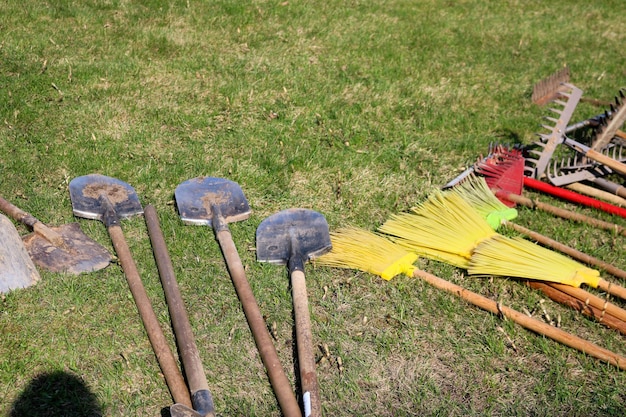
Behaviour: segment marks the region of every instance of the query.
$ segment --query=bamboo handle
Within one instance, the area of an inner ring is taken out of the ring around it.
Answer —
[[[297,400],[281,364],[267,327],[246,276],[244,268],[229,230],[224,229],[215,233],[226,261],[231,277],[234,286],[243,308],[247,320],[262,360],[265,366],[270,381],[284,416],[289,417],[297,417],[302,416]]]
[[[144,215],[156,262],[167,303],[177,343],[181,356],[190,391],[193,408],[203,416],[214,416],[214,405],[193,333],[175,275],[174,270],[157,214],[156,209],[151,205],[147,205],[144,210]]]
[[[192,407],[190,397],[186,385],[173,354],[164,335],[141,280],[141,279],[120,225],[114,224],[106,227],[110,236],[115,250],[120,261],[131,292],[153,349],[165,378],[166,382],[175,402]]]
[[[612,295],[620,298],[626,301],[626,288],[622,287],[618,285],[607,281],[603,279],[601,279],[598,285],[598,289],[602,290]]]
[[[414,276],[423,279],[435,287],[454,294],[476,306],[492,313],[505,316],[513,321],[534,332],[550,338],[558,342],[616,366],[623,370],[626,370],[626,358],[583,339],[528,316],[515,310],[502,305],[492,300],[463,288],[419,269],[415,269]]]
[[[503,223],[508,227],[521,233],[542,244],[552,248],[570,256],[589,265],[593,265],[617,277],[626,279],[626,271],[618,268],[613,265],[591,256],[543,235],[526,228],[520,225],[508,221]]]
[[[498,197],[507,200],[523,205],[532,209],[539,209],[547,212],[559,217],[570,220],[579,222],[583,222],[598,228],[612,231],[621,235],[626,235],[626,229],[623,227],[613,223],[607,222],[577,213],[544,203],[538,201],[534,201],[529,198],[501,190],[496,190],[495,192]]]
[[[548,297],[554,301],[572,308],[580,312],[584,315],[588,316],[609,327],[617,330],[626,336],[626,322],[608,313],[608,310],[600,309],[584,302],[585,301],[563,292],[551,285],[535,281],[527,281],[527,285],[534,289],[540,290]]]
[[[614,304],[610,303],[605,299],[592,294],[581,288],[574,287],[558,283],[547,283],[552,287],[581,301],[585,304],[593,307],[599,310],[604,311],[618,319],[626,322],[626,310],[623,309]]]
[[[314,356],[311,326],[305,278],[304,272],[300,270],[294,270],[291,274],[291,279],[294,309],[298,358],[298,363],[300,371],[301,386],[303,395],[304,411],[304,417],[317,417],[321,416],[321,403],[318,384],[316,374],[316,365]]]

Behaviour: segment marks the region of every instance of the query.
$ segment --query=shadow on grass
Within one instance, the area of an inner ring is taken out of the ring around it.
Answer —
[[[83,380],[72,374],[60,371],[44,373],[34,378],[21,394],[15,401],[8,417],[44,416],[53,417],[99,417],[103,415],[96,397],[89,389]]]

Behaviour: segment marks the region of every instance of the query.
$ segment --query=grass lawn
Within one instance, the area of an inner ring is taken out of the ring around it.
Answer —
[[[67,184],[76,177],[97,172],[132,184],[144,205],[153,204],[158,212],[219,416],[280,416],[280,411],[211,227],[183,225],[176,210],[173,191],[180,182],[199,176],[225,177],[240,184],[254,213],[248,220],[229,225],[261,311],[275,336],[275,346],[291,383],[297,390],[293,309],[287,268],[255,261],[255,231],[262,219],[291,206],[309,208],[324,214],[331,229],[353,225],[373,231],[392,214],[406,211],[461,172],[493,143],[532,143],[549,109],[531,103],[532,85],[565,65],[586,97],[610,101],[626,83],[624,9],[622,1],[508,1],[372,0],[330,1],[66,0],[26,1],[5,0],[0,5],[0,195],[51,226],[78,221],[85,233],[113,252],[110,239],[102,222],[74,218]],[[399,276],[388,282],[367,273],[307,265],[306,276],[323,410],[326,416],[502,415],[621,416],[626,406],[626,373],[474,307],[419,280]],[[0,416],[167,416],[172,400],[118,262],[103,270],[78,276],[42,272],[38,285],[0,296]],[[624,337],[511,279],[468,277],[465,271],[433,261],[419,260],[419,267],[538,318],[558,317],[563,329],[626,356]],[[520,207],[518,223],[626,269],[624,237]],[[168,312],[143,218],[138,216],[120,222],[144,284],[167,337],[174,346]],[[622,225],[624,220],[526,190],[528,196]],[[579,104],[573,119],[579,121],[605,111],[588,102]],[[30,230],[16,224],[22,235]]]

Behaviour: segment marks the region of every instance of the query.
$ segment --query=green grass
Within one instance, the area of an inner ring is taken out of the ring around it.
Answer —
[[[255,229],[265,217],[288,207],[308,207],[324,213],[332,229],[348,224],[373,229],[394,213],[408,209],[454,176],[493,143],[531,143],[547,110],[531,104],[532,85],[567,63],[574,83],[589,97],[610,100],[625,83],[622,2],[412,1],[169,1],[8,1],[0,6],[0,194],[50,225],[74,222],[67,184],[75,177],[96,172],[120,179],[134,186],[143,204],[155,204],[159,214],[219,416],[262,416],[281,415],[211,228],[182,225],[173,205],[173,191],[180,182],[203,174],[239,182],[254,212],[250,219],[230,227],[260,307],[269,324],[276,322],[276,349],[295,388],[293,311],[287,270],[255,262]],[[325,416],[494,415],[622,415],[625,404],[625,373],[468,305],[417,280],[399,277],[389,282],[358,272],[310,266],[306,269],[315,345],[327,345],[331,356],[317,366]],[[90,412],[72,415],[155,416],[172,403],[119,265],[114,264],[102,271],[75,277],[41,271],[42,279],[35,287],[2,295],[0,308],[0,414],[13,417],[83,402]],[[517,222],[625,268],[624,238],[522,208]],[[451,267],[423,260],[420,267],[520,310],[534,310],[542,296],[511,280],[472,278]],[[142,218],[121,222],[149,295],[168,338],[172,340],[167,309]],[[553,317],[560,315],[564,329],[624,355],[623,337],[549,300],[544,305]],[[83,231],[110,249],[111,243],[102,223],[79,219]],[[582,103],[574,116],[577,121],[603,111]],[[567,204],[569,208],[621,224],[621,220]],[[550,197],[529,193],[535,198],[564,206]]]

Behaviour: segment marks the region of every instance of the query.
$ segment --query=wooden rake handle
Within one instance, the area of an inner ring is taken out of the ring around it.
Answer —
[[[626,370],[626,358],[594,344],[586,340],[571,334],[526,315],[515,310],[501,305],[495,301],[473,292],[421,270],[415,269],[413,275],[417,278],[421,278],[435,287],[456,295],[474,305],[485,310],[497,315],[502,315],[532,331],[550,338],[558,342],[616,366],[623,370]]]
[[[538,201],[534,201],[529,198],[502,190],[494,190],[495,194],[499,198],[511,201],[518,204],[534,209],[539,209],[547,212],[559,217],[573,221],[585,223],[601,229],[612,231],[621,235],[626,235],[626,229],[623,227],[616,224],[600,220],[574,212],[554,206]]]
[[[293,390],[281,364],[276,350],[250,285],[246,277],[244,268],[229,230],[225,229],[216,232],[216,236],[226,261],[232,281],[243,308],[247,320],[262,360],[268,374],[269,379],[282,411],[284,417],[298,417],[302,415]]]
[[[318,383],[316,373],[316,366],[313,346],[311,325],[304,271],[298,270],[294,270],[291,274],[291,280],[294,310],[298,357],[298,363],[305,411],[304,413],[305,417],[317,417],[321,416],[321,402]]]
[[[165,337],[157,317],[152,307],[127,243],[120,225],[115,224],[107,227],[113,245],[121,264],[131,292],[153,349],[165,378],[169,389],[175,402],[191,407],[192,406],[188,390],[175,358]]]

